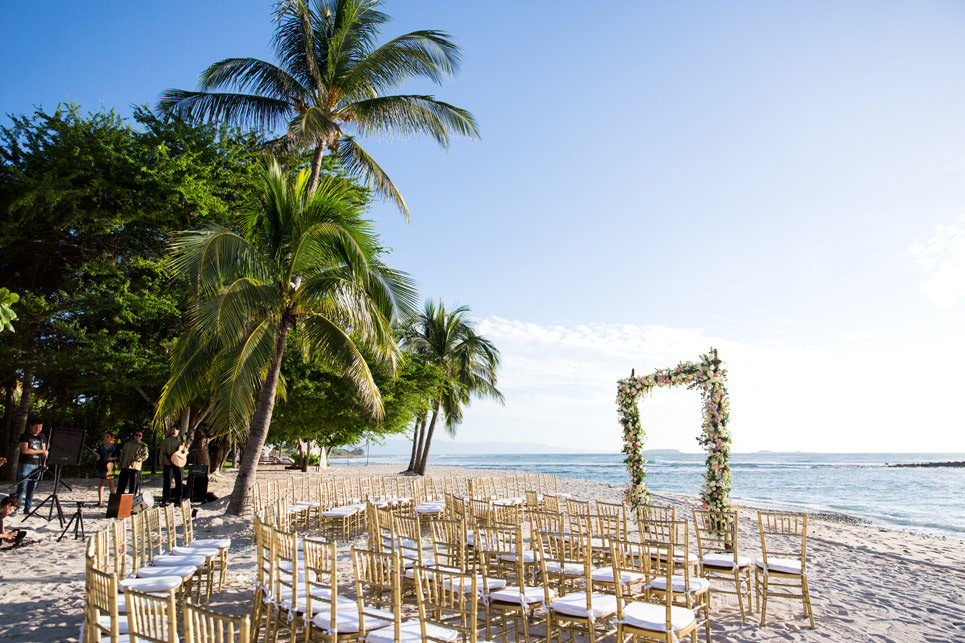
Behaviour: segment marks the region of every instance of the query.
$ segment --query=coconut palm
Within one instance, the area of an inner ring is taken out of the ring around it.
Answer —
[[[469,307],[460,306],[448,311],[442,302],[437,304],[431,300],[426,302],[422,313],[412,319],[402,330],[402,344],[407,349],[441,368],[446,377],[433,402],[431,420],[427,415],[417,418],[409,471],[424,475],[434,432],[440,412],[445,415],[447,433],[453,436],[463,417],[463,409],[475,397],[490,398],[502,403],[503,395],[496,387],[496,372],[500,361],[499,352],[491,341],[476,333],[474,324],[469,317]]]
[[[400,311],[411,310],[412,290],[405,277],[386,268],[379,260],[380,250],[370,224],[361,217],[358,196],[346,182],[326,175],[309,191],[307,170],[289,178],[272,159],[241,234],[213,224],[179,234],[172,243],[170,264],[173,272],[195,286],[198,294],[190,329],[180,338],[172,356],[172,374],[162,392],[156,420],[173,416],[207,385],[215,387],[211,422],[220,427],[248,427],[246,447],[227,511],[237,515],[250,511],[255,472],[268,430],[279,385],[281,362],[291,333],[306,358],[321,364],[351,379],[375,416],[381,413],[381,398],[361,349],[371,358],[393,365],[398,350],[392,332]]]
[[[429,135],[446,148],[453,135],[478,136],[477,124],[471,112],[434,99],[431,95],[387,95],[410,78],[425,78],[437,83],[457,72],[461,53],[445,32],[430,30],[413,31],[376,46],[380,28],[390,18],[380,10],[381,0],[284,0],[277,5],[273,46],[278,65],[253,58],[228,58],[210,65],[200,76],[198,91],[171,89],[162,93],[159,109],[189,119],[222,120],[274,130],[284,125],[287,131],[275,144],[313,154],[309,187],[313,187],[320,174],[321,160],[326,150],[337,156],[348,171],[361,178],[380,195],[394,201],[408,219],[406,203],[389,177],[351,134]]]

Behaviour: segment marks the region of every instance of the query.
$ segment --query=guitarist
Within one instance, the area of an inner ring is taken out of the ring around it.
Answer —
[[[168,429],[167,435],[163,441],[160,448],[163,467],[163,487],[161,504],[166,504],[170,502],[180,502],[182,494],[182,468],[186,462],[187,446],[179,436],[179,429],[176,425]],[[172,477],[174,481],[174,490],[171,490]]]

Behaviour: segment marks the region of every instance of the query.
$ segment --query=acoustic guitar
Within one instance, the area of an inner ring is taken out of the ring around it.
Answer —
[[[184,467],[187,461],[188,449],[188,444],[181,444],[176,452],[173,453],[170,457],[171,463],[178,468]]]

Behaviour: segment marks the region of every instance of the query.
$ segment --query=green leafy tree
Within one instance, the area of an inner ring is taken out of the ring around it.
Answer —
[[[431,443],[440,411],[445,415],[447,430],[452,436],[462,420],[464,407],[469,405],[474,397],[490,398],[502,403],[503,395],[496,387],[496,372],[500,362],[499,352],[491,341],[479,335],[475,330],[475,324],[469,317],[469,308],[463,305],[448,311],[444,304],[430,300],[425,303],[423,312],[411,320],[402,333],[403,348],[440,368],[444,377],[432,403],[430,420],[425,413],[417,419],[409,470],[421,475],[425,473]]]
[[[4,285],[19,293],[17,332],[0,334],[0,386],[3,390],[4,414],[0,444],[9,445],[22,429],[30,410],[42,402],[44,415],[52,421],[87,428],[93,440],[104,430],[125,432],[148,425],[167,374],[167,351],[184,328],[187,288],[172,288],[161,265],[171,234],[206,220],[234,227],[246,196],[256,183],[263,140],[224,126],[190,125],[176,119],[161,118],[140,107],[128,121],[109,110],[86,114],[76,105],[64,105],[51,112],[39,109],[29,115],[11,116],[0,129],[0,265]]]
[[[267,439],[268,443],[285,442],[316,443],[322,447],[324,458],[335,447],[357,444],[366,440],[380,440],[384,437],[405,432],[418,414],[425,415],[444,377],[439,368],[414,355],[404,353],[394,374],[383,368],[374,368],[373,376],[382,398],[383,415],[377,418],[358,394],[357,387],[348,379],[313,364],[308,364],[291,354],[284,359],[282,371],[288,384],[286,398],[277,405]]]
[[[11,292],[6,288],[0,288],[0,333],[6,331],[13,332],[14,328],[12,322],[17,319],[17,314],[12,310],[12,305],[19,301],[19,295]]]
[[[425,78],[437,83],[458,71],[460,51],[443,31],[421,30],[408,33],[376,46],[380,28],[390,18],[380,10],[381,0],[283,0],[277,4],[273,45],[277,64],[253,58],[230,58],[214,63],[201,73],[198,92],[170,88],[161,95],[160,110],[187,118],[227,121],[272,130],[287,128],[275,147],[312,152],[313,156],[309,185],[312,189],[320,177],[321,160],[327,148],[352,175],[359,176],[381,196],[391,199],[408,218],[406,203],[388,175],[360,145],[355,135],[386,134],[396,135],[427,134],[446,147],[454,134],[478,137],[476,121],[470,112],[440,101],[429,95],[387,94],[412,78]]]
[[[326,176],[310,191],[307,171],[290,178],[273,159],[265,170],[241,234],[212,223],[178,235],[172,245],[171,270],[199,288],[192,326],[180,339],[172,355],[172,374],[164,388],[158,410],[159,419],[178,412],[212,382],[215,391],[212,421],[216,426],[248,426],[245,450],[227,511],[238,516],[251,511],[251,488],[271,420],[289,333],[298,325],[297,341],[304,356],[350,378],[367,407],[377,416],[382,415],[382,400],[360,346],[374,359],[392,365],[397,353],[391,327],[400,310],[408,310],[413,293],[407,280],[381,263],[382,252],[370,223],[361,217],[362,208],[346,181]]]

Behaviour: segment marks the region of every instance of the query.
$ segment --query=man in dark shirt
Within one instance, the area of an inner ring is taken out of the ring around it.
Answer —
[[[27,430],[19,436],[18,441],[20,455],[17,473],[18,484],[17,489],[18,503],[23,507],[24,513],[29,514],[31,510],[32,501],[43,460],[47,455],[47,437],[42,433],[43,423],[39,418],[30,422]]]

